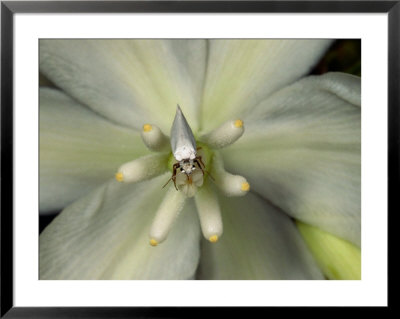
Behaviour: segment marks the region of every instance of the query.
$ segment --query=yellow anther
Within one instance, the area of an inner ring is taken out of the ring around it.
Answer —
[[[250,184],[248,182],[244,182],[243,184],[242,182],[241,189],[243,191],[249,191],[250,189]]]
[[[115,179],[119,182],[122,182],[123,180],[123,174],[121,172],[117,172],[115,175]]]
[[[211,243],[216,243],[218,240],[218,236],[216,235],[214,235],[210,237],[209,240]]]
[[[153,246],[157,246],[158,244],[158,243],[155,239],[151,239],[150,241],[150,245]]]
[[[235,121],[234,124],[235,127],[239,128],[243,127],[243,121],[239,119]]]
[[[150,132],[152,130],[152,126],[149,124],[144,124],[143,127],[143,131],[146,132]]]

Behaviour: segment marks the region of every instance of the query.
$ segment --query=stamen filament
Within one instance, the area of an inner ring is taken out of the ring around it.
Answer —
[[[208,181],[203,186],[197,193],[195,197],[195,201],[200,221],[201,227],[204,237],[208,240],[213,243],[217,242],[223,231],[223,226],[222,221],[221,212],[216,194],[211,188]]]
[[[167,171],[166,162],[169,154],[151,154],[126,163],[121,166],[115,176],[116,180],[120,182],[124,182],[129,183],[142,181],[147,180],[162,174]]]
[[[157,245],[165,240],[176,218],[183,208],[185,201],[186,197],[182,192],[176,191],[173,185],[171,185],[157,211],[151,227],[149,235],[150,239],[150,243],[153,247]]]
[[[215,183],[226,196],[242,196],[246,194],[250,189],[250,185],[245,178],[239,175],[234,175],[229,173],[225,171],[221,155],[217,152],[214,153],[213,161],[212,174],[214,175]]]
[[[211,148],[218,149],[225,147],[232,144],[236,141],[243,135],[244,131],[243,121],[238,119],[238,120],[229,121],[205,135],[200,138],[201,141],[209,145]]]
[[[152,151],[160,152],[169,150],[169,138],[165,135],[163,133],[156,125],[146,124],[145,124],[141,133],[141,136],[144,143],[148,148]]]

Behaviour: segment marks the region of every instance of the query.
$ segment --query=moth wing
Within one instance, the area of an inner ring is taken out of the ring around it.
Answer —
[[[173,154],[176,160],[180,161],[184,159],[194,159],[196,156],[196,143],[191,129],[178,104],[177,106],[176,114],[172,125],[170,137],[171,146]]]

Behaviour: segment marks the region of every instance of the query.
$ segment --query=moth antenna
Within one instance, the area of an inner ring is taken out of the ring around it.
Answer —
[[[213,181],[215,182],[215,179],[214,178],[209,171],[205,170],[204,170]]]

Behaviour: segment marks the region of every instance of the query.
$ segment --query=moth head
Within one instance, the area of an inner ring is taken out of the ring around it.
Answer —
[[[184,160],[180,162],[180,167],[182,172],[186,173],[188,175],[192,174],[193,170],[194,172],[195,167],[193,163],[193,160]]]

